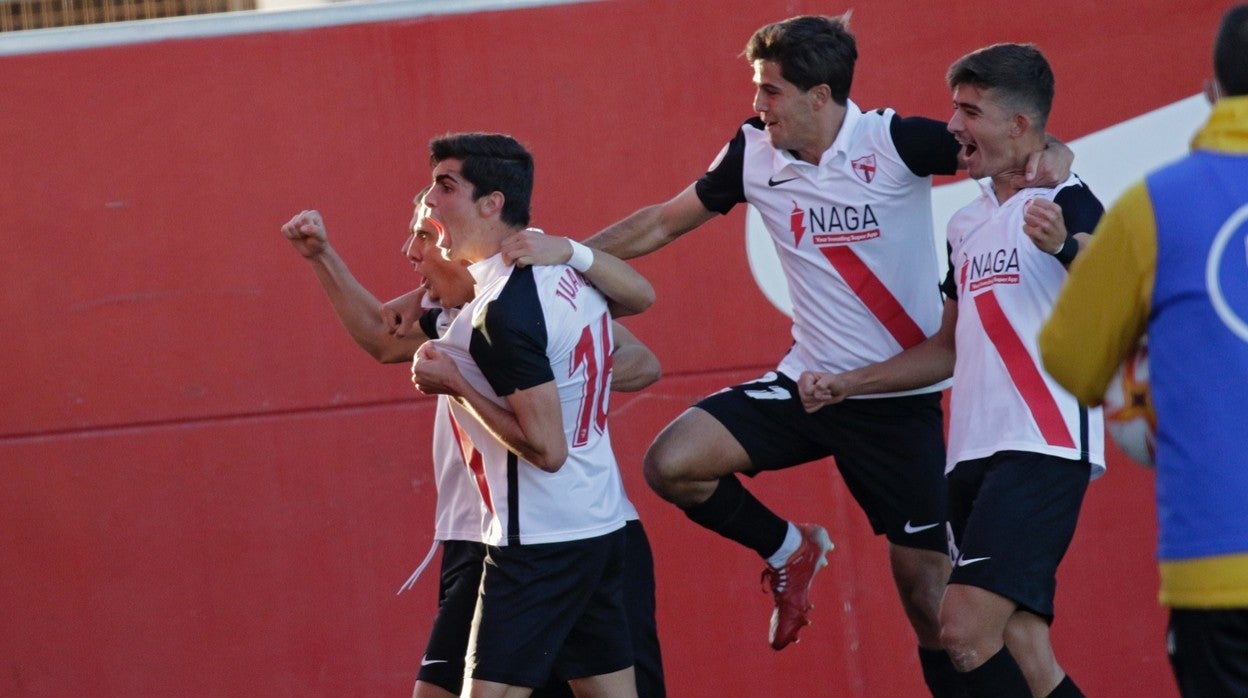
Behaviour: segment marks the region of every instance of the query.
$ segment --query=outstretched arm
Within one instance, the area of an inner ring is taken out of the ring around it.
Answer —
[[[377,298],[358,282],[342,259],[330,245],[322,216],[316,210],[307,210],[296,215],[280,229],[298,253],[309,261],[342,324],[356,343],[379,362],[390,363],[410,360],[416,349],[427,339],[418,329],[400,338],[391,333]]]
[[[873,394],[909,390],[928,386],[950,377],[953,372],[955,357],[954,339],[957,320],[957,301],[946,299],[941,324],[936,334],[886,360],[843,373],[804,372],[799,379],[799,392],[806,411],[813,412],[829,404],[834,404],[854,395]]]
[[[674,198],[664,203],[646,207],[611,225],[585,240],[586,245],[597,250],[602,250],[622,259],[629,259],[649,253],[665,245],[714,217],[715,213],[706,208],[696,194],[695,185],[691,185]]]
[[[612,255],[601,251],[595,252],[587,250],[591,256],[589,266],[581,273],[607,298],[612,316],[618,317],[640,313],[648,308],[655,300],[655,292],[651,283],[627,263]],[[547,235],[535,229],[528,229],[509,236],[500,245],[505,261],[520,266],[566,264],[573,255],[575,244],[568,238]]]

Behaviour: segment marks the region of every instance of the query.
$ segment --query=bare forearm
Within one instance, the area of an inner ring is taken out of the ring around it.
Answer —
[[[390,334],[380,311],[380,302],[356,279],[336,252],[327,247],[324,252],[309,260],[320,283],[341,323],[355,342],[379,362],[388,363],[410,360],[415,349],[423,341],[424,337],[399,339]]]
[[[483,425],[506,447],[534,466],[552,473],[561,468],[566,459],[567,451],[560,418],[558,433],[543,433],[540,428],[531,427],[527,432],[518,415],[490,400],[465,382],[458,389],[456,400],[470,410]]]
[[[597,233],[584,241],[587,246],[607,252],[621,259],[629,259],[649,253],[661,247],[670,241],[660,228],[661,214],[661,205],[653,205],[641,209]]]
[[[585,273],[586,277],[607,299],[612,316],[617,317],[636,314],[648,309],[655,301],[655,293],[652,283],[625,262],[611,254],[598,251],[594,256],[594,261]]]
[[[952,349],[931,341],[925,342],[882,362],[870,365],[842,374],[847,388],[847,395],[865,395],[913,390],[935,384],[952,376],[956,353]]]
[[[643,345],[620,346],[612,355],[612,374],[611,391],[632,392],[638,391],[656,382],[661,376],[661,367],[656,355]]]

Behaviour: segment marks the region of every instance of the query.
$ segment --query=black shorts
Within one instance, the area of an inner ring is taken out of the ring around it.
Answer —
[[[1090,477],[1089,463],[1030,452],[1003,451],[986,458],[959,462],[948,476],[949,497],[950,555],[955,564],[949,582],[983,588],[1015,601],[1020,607],[1053,622],[1056,571],[1071,542]]]
[[[654,566],[651,547],[640,520],[627,521],[625,529],[626,539],[625,568],[623,591],[632,643],[638,698],[662,698],[666,695],[661,654],[657,629]]]
[[[722,423],[734,436],[750,457],[753,470],[746,474],[782,469],[832,456],[851,494],[863,509],[876,535],[884,533],[891,542],[901,546],[946,552],[943,418],[939,392],[900,397],[846,400],[809,414],[803,409],[796,384],[786,376],[771,371],[758,380],[733,386],[706,398],[695,405]]]
[[[438,686],[456,695],[461,691],[465,656],[473,616],[476,606],[486,549],[485,544],[465,541],[442,541],[441,546],[441,562],[438,609],[417,677],[420,681]]]
[[[465,657],[486,549],[483,544],[461,541],[443,541],[441,545],[441,575],[438,610],[417,679],[435,685],[457,695],[461,692]],[[636,680],[639,698],[662,698],[666,695],[661,653],[657,629],[654,567],[651,547],[641,521],[629,520],[625,527],[626,540],[624,586],[624,598],[635,657]],[[534,692],[534,698],[572,697],[567,682],[552,680]]]
[[[566,680],[617,672],[633,665],[633,654],[623,596],[625,533],[623,528],[610,534],[578,541],[498,547],[487,546],[486,561],[465,664],[467,677],[516,686],[539,687],[550,678]]]
[[[1175,609],[1171,610],[1167,640],[1168,651],[1172,667],[1181,695],[1187,698],[1219,696],[1248,696],[1248,609]]]

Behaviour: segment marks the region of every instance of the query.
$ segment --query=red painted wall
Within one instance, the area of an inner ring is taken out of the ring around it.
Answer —
[[[429,573],[402,597],[394,593],[430,545],[433,499],[427,440],[433,403],[413,393],[404,368],[375,366],[342,333],[312,275],[277,230],[302,207],[322,210],[334,243],[361,279],[383,298],[409,289],[413,276],[398,254],[413,195],[427,180],[427,140],[451,129],[508,131],[529,145],[539,162],[534,222],[579,239],[644,204],[672,196],[700,173],[750,109],[750,72],[739,52],[756,26],[791,14],[842,9],[814,1],[619,0],[576,5],[1,56],[0,227],[7,262],[0,278],[0,326],[4,332],[0,419],[0,695],[407,695],[433,612],[437,579]],[[666,378],[638,395],[613,398],[613,432],[627,483],[655,545],[665,657],[672,695],[908,696],[922,694],[914,643],[895,597],[882,548],[827,461],[750,483],[782,516],[827,524],[838,546],[815,588],[815,622],[798,646],[775,654],[764,644],[770,600],[757,583],[758,559],[694,526],[644,488],[638,468],[652,435],[697,397],[772,367],[788,343],[787,320],[764,299],[750,275],[742,245],[743,213],[736,211],[637,265],[655,282],[660,301],[628,325],[660,355]],[[1022,6],[873,0],[853,6],[861,56],[853,96],[860,105],[942,117],[950,110],[942,72],[959,54],[996,40],[1033,40],[1048,54],[1059,80],[1051,131],[1069,140],[1194,94],[1208,72],[1209,45],[1222,2],[1155,3],[1054,0]],[[1058,656],[1090,696],[1174,696],[1163,647],[1164,612],[1157,608],[1150,476],[1115,454],[1108,475],[1092,487],[1075,543],[1062,570],[1054,635]]]

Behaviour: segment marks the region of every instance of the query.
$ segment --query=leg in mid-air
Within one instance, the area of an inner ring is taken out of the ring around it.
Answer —
[[[791,523],[772,512],[743,486],[736,473],[752,473],[757,469],[742,440],[752,444],[763,438],[759,432],[744,432],[742,413],[765,409],[797,410],[798,415],[803,414],[795,392],[759,381],[713,395],[679,416],[658,435],[644,458],[647,483],[661,496],[681,508],[693,522],[756,551],[767,563],[764,575],[776,600],[769,633],[770,646],[778,650],[795,641],[799,630],[809,623],[809,590],[815,573],[826,564],[826,554],[833,548],[825,530],[817,525]],[[773,399],[781,394],[784,390],[789,400]]]

